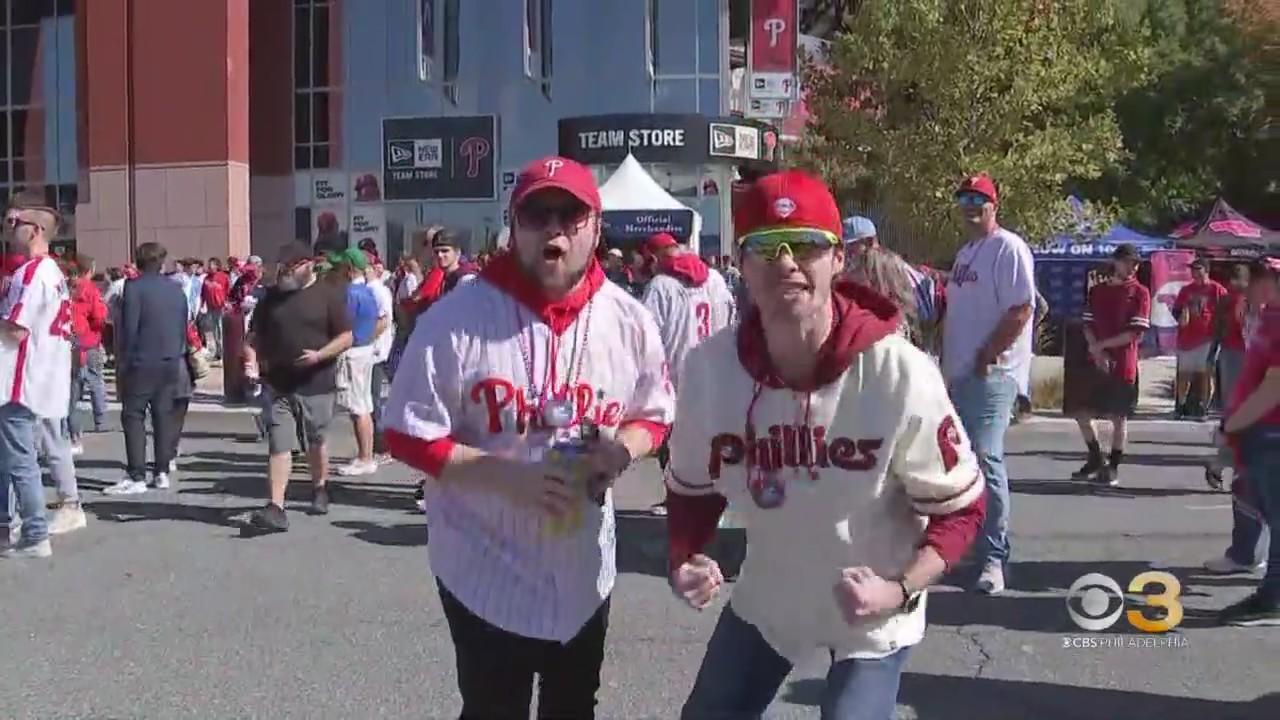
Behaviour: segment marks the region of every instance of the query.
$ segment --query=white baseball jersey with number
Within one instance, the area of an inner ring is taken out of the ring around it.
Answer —
[[[0,316],[26,329],[28,334],[19,343],[0,337],[0,403],[19,403],[44,419],[61,419],[68,414],[70,394],[72,314],[68,284],[56,261],[46,256],[28,261],[10,277],[6,294],[0,305]]]
[[[539,460],[553,441],[533,396],[547,396],[546,387],[569,389],[578,426],[584,418],[597,423],[606,437],[631,420],[670,425],[675,404],[656,324],[641,304],[612,283],[605,282],[554,344],[550,327],[487,278],[459,286],[432,306],[417,322],[394,379],[383,417],[387,428],[427,441],[445,438],[512,459]],[[514,505],[505,498],[457,485],[427,481],[425,500],[431,539],[428,546],[432,570],[441,583],[473,613],[493,625],[522,636],[566,642],[575,636],[611,592],[615,578],[615,526],[611,493],[602,507],[583,497],[583,525],[575,532],[553,536],[542,512]]]
[[[654,314],[663,343],[673,385],[678,389],[680,385],[681,369],[685,358],[691,349],[732,322],[735,309],[734,299],[719,272],[710,271],[704,284],[691,287],[672,275],[659,274],[650,281],[643,296],[643,304]]]

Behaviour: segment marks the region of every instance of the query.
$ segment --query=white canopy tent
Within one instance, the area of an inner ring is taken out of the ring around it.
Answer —
[[[688,234],[688,247],[697,253],[702,222],[699,213],[680,202],[658,183],[630,153],[599,190],[608,225],[608,214],[613,211],[623,211],[636,214],[652,213],[653,217],[638,214],[635,221],[628,224],[629,230],[636,231],[651,227],[653,232],[661,231],[663,218],[671,219],[672,215],[664,216],[663,211],[683,211],[676,214],[683,216],[685,212],[691,214],[691,228]]]

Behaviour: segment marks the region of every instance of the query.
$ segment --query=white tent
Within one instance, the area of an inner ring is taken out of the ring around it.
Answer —
[[[697,253],[702,222],[699,214],[675,198],[656,181],[630,153],[609,179],[600,187],[599,191],[604,211],[660,212],[666,210],[680,210],[692,213],[692,227],[689,237],[689,247]]]

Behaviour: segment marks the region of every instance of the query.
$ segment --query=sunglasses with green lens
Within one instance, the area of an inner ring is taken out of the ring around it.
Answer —
[[[739,238],[738,244],[743,252],[769,259],[777,259],[784,250],[794,258],[806,258],[815,256],[840,244],[839,237],[833,233],[823,230],[807,228],[779,228],[753,232]]]

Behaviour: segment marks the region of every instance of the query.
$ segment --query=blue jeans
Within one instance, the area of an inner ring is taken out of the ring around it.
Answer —
[[[105,356],[103,349],[99,347],[88,351],[85,364],[73,374],[70,395],[70,405],[66,422],[72,441],[78,440],[81,434],[81,425],[78,408],[85,391],[89,392],[95,429],[100,429],[106,424],[107,400],[104,374]]]
[[[19,403],[8,403],[0,407],[0,525],[7,529],[11,523],[10,492],[16,497],[19,517],[22,521],[22,544],[32,544],[44,540],[48,537],[42,476],[38,461],[36,431],[39,420],[29,409]]]
[[[1267,526],[1259,509],[1258,493],[1249,487],[1250,502],[1246,503],[1241,501],[1234,492],[1232,498],[1232,537],[1231,544],[1225,553],[1228,558],[1240,564],[1254,565],[1267,557],[1269,545]],[[1247,475],[1240,473],[1233,480],[1233,490],[1236,483],[1249,483]]]
[[[951,382],[950,392],[954,405],[972,445],[987,485],[986,516],[979,543],[979,557],[986,562],[997,561],[1004,565],[1009,560],[1011,549],[1008,533],[1010,513],[1010,498],[1008,477],[1004,460],[1004,443],[1018,389],[1016,380],[1007,371],[993,370],[986,376],[974,375]]]
[[[693,689],[683,708],[681,717],[685,720],[742,720],[761,717],[772,702],[793,665],[776,652],[764,639],[755,626],[740,618],[729,605],[722,613],[709,643]],[[890,720],[894,717],[901,674],[910,648],[903,648],[881,659],[847,659],[834,662],[829,670],[821,707],[821,719],[826,720]]]
[[[1244,432],[1242,453],[1250,490],[1255,498],[1264,520],[1269,528],[1270,542],[1267,571],[1258,589],[1258,595],[1271,604],[1280,604],[1280,426],[1268,425],[1257,425]]]

